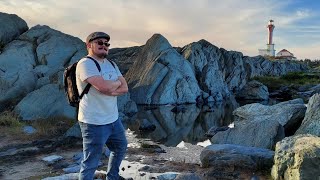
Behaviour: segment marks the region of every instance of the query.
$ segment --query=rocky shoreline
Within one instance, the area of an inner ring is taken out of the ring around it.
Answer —
[[[157,145],[151,141],[138,139],[134,135],[129,129],[126,134],[129,142],[127,155],[121,166],[120,174],[126,178],[132,178],[136,180],[153,179],[160,179],[164,180],[168,179],[210,179],[217,178],[234,179],[254,177],[260,177],[260,179],[268,179],[266,172],[240,170],[224,168],[219,168],[215,170],[201,167],[200,155],[204,147],[187,143],[183,143],[178,147],[168,147],[161,145]],[[0,147],[0,158],[1,156],[0,175],[0,179],[39,179],[52,180],[77,179],[79,156],[81,157],[81,140],[77,139],[70,139],[63,142],[57,143],[58,141],[41,141],[23,144],[17,144],[10,146]],[[104,156],[101,160],[101,166],[98,167],[97,178],[104,178],[108,157]]]

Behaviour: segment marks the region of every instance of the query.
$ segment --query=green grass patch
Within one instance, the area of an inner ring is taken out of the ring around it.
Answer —
[[[52,117],[44,119],[38,119],[34,121],[33,121],[29,124],[34,127],[37,131],[36,133],[31,136],[40,137],[44,137],[49,138],[58,136],[62,135],[70,128],[76,123],[74,119],[72,119],[65,117],[62,116],[58,117]]]
[[[320,73],[318,72],[314,73],[298,72],[292,72],[285,75],[277,77],[273,76],[256,77],[254,78],[253,79],[258,81],[262,83],[267,86],[269,90],[276,90],[280,88],[282,86],[293,86],[312,85],[320,84]]]
[[[0,129],[3,135],[8,137],[12,137],[13,139],[28,140],[35,140],[39,138],[49,138],[58,137],[64,134],[67,130],[73,126],[76,122],[74,119],[72,119],[65,117],[52,117],[43,119],[39,119],[30,121],[25,121],[19,120],[19,117],[12,112],[10,111],[5,111],[1,113],[0,114]],[[36,129],[36,132],[34,134],[28,135],[24,132],[23,131],[23,127],[27,125],[30,125]]]
[[[0,114],[0,126],[11,127],[22,127],[23,125],[23,123],[21,123],[16,115],[12,112],[8,111],[5,111]]]

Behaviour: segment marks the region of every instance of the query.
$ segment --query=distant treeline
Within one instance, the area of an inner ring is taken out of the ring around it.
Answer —
[[[310,67],[313,68],[319,67],[320,65],[320,60],[318,59],[313,60],[307,59],[302,60],[302,59],[298,61],[305,63]]]

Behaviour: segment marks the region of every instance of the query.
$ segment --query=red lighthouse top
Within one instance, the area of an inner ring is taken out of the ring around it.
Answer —
[[[272,44],[273,29],[275,28],[274,24],[273,23],[274,21],[273,20],[269,20],[269,23],[267,27],[269,32],[268,33],[268,44]]]
[[[269,30],[273,29],[271,30],[273,30],[275,26],[274,26],[273,22],[275,21],[271,20],[270,20],[267,27],[268,27]]]

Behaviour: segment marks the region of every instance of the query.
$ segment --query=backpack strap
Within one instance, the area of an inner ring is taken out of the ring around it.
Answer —
[[[115,65],[114,62],[108,59],[107,59],[111,64],[115,69]]]
[[[83,91],[79,97],[81,100],[83,96],[88,93],[90,88],[92,85],[89,83],[88,83]],[[96,65],[100,73],[101,69],[101,68],[98,62],[93,58],[89,56],[84,57],[87,58],[88,58],[92,60]]]

